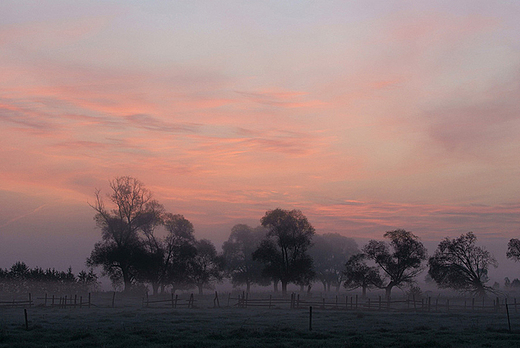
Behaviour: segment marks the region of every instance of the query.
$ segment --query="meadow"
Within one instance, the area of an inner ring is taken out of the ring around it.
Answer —
[[[213,296],[206,296],[198,299],[196,308],[169,308],[162,306],[148,308],[142,307],[142,298],[132,298],[118,299],[114,308],[100,304],[111,302],[108,293],[102,301],[94,296],[93,303],[100,303],[89,308],[61,308],[37,305],[27,308],[28,318],[28,331],[25,327],[24,308],[0,308],[0,347],[520,347],[520,314],[513,311],[510,316],[512,330],[509,332],[507,317],[504,311],[490,312],[444,312],[328,310],[313,307],[312,332],[309,328],[309,309],[267,308],[245,308],[227,307],[225,301],[221,299],[221,308],[213,308]]]

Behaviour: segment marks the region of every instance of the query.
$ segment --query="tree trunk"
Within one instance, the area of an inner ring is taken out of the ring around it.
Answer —
[[[246,292],[249,293],[250,293],[250,290],[251,284],[252,283],[248,282],[246,284]]]
[[[286,281],[281,281],[282,285],[282,294],[284,297],[287,293],[287,288],[288,282]]]
[[[327,292],[330,292],[330,288],[331,284],[329,281],[327,284]]]
[[[152,285],[153,295],[157,295],[158,293],[159,288],[159,284],[157,283],[152,283]]]
[[[300,286],[300,292],[304,292],[304,286],[302,283]]]
[[[391,296],[391,291],[394,285],[395,284],[392,283],[388,284],[385,288],[385,296],[387,300],[389,300]]]
[[[362,288],[362,297],[365,298],[366,296],[367,288],[368,287],[364,286]]]
[[[124,284],[124,290],[122,291],[126,292],[130,291],[130,290],[132,286],[131,280],[127,270],[123,268],[121,270],[122,272]]]
[[[327,285],[325,281],[322,281],[323,286],[324,288],[324,292],[328,291],[327,290]]]
[[[203,285],[201,284],[196,286],[198,287],[198,291],[199,295],[203,295]]]
[[[276,281],[273,281],[274,291],[275,293],[278,292],[278,280],[274,280]]]

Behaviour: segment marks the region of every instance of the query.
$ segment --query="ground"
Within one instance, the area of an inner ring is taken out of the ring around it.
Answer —
[[[110,301],[96,307],[63,309],[38,306],[27,307],[29,330],[26,331],[23,308],[0,308],[0,347],[231,347],[462,347],[520,347],[520,313],[511,313],[512,332],[509,332],[507,317],[504,311],[496,312],[431,313],[342,310],[327,310],[313,309],[312,331],[309,331],[309,309],[270,308],[213,308],[213,300],[207,296],[205,301],[199,300],[195,309],[149,308],[143,308],[140,299],[133,301],[116,301],[116,308],[110,308]]]

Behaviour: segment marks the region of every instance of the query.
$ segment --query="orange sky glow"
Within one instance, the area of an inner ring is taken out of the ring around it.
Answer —
[[[472,231],[507,267],[515,265],[504,258],[508,239],[520,237],[520,3],[513,1],[393,1],[374,0],[358,2],[273,1],[251,2],[221,1],[111,1],[107,2],[1,1],[0,5],[0,268],[21,260],[32,266],[80,269],[101,234],[95,227],[91,203],[96,188],[108,193],[108,180],[125,175],[139,178],[170,213],[181,214],[194,223],[197,237],[211,239],[219,248],[235,223],[257,224],[267,209],[300,209],[320,233],[334,232],[356,238],[361,246],[368,238],[380,239],[385,231],[398,228],[410,230],[434,247],[442,238]]]

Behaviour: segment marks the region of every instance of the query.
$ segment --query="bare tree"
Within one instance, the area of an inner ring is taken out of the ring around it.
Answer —
[[[95,244],[94,249],[87,261],[87,266],[101,266],[105,275],[109,275],[114,284],[122,280],[125,290],[129,290],[138,277],[143,260],[147,258],[148,255],[140,234],[149,234],[152,229],[159,224],[163,210],[162,206],[153,199],[151,193],[139,180],[126,176],[122,176],[110,181],[111,194],[107,196],[114,207],[110,210],[106,207],[99,190],[95,192],[96,200],[91,207],[96,211],[95,218],[97,225],[102,230],[102,241]]]
[[[433,280],[442,288],[450,288],[465,292],[469,292],[478,296],[485,296],[487,291],[494,292],[494,289],[484,284],[489,280],[487,275],[489,266],[498,267],[497,261],[488,251],[481,247],[475,245],[477,238],[471,231],[455,239],[446,238],[440,242],[434,254],[429,260],[429,273]]]
[[[427,252],[424,246],[415,235],[410,232],[400,229],[393,231],[389,231],[384,234],[384,237],[389,239],[389,244],[382,241],[371,240],[363,249],[368,258],[373,260],[376,264],[383,272],[388,280],[388,283],[384,286],[386,294],[386,298],[390,298],[392,288],[396,286],[398,287],[404,284],[413,283],[415,278],[423,269],[421,266],[422,261],[426,260],[427,256]]]

